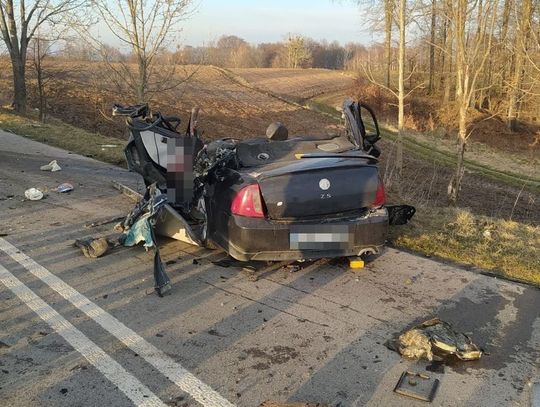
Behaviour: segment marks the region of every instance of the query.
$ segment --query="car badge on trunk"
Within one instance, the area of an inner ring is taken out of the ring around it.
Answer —
[[[319,186],[321,189],[322,190],[327,190],[329,189],[331,185],[329,180],[325,178],[324,178],[319,181]]]

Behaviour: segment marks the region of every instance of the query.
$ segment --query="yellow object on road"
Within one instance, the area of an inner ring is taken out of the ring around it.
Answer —
[[[361,259],[350,259],[350,263],[349,264],[351,269],[359,269],[364,268],[364,261]]]

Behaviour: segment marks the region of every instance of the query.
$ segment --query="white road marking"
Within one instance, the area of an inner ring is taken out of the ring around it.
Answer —
[[[46,303],[4,267],[0,264],[0,282],[9,289],[53,329],[66,340],[69,344],[95,367],[109,380],[115,385],[137,406],[166,406],[163,402],[135,377],[129,373],[118,363],[56,311]]]
[[[74,305],[129,348],[143,358],[167,378],[205,407],[233,407],[235,406],[210,387],[197,378],[177,362],[153,345],[80,293],[4,239],[0,237],[0,249],[59,294]]]

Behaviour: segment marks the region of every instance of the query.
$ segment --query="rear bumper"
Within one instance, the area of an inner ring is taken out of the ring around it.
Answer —
[[[378,253],[384,245],[387,236],[388,224],[388,212],[384,207],[370,212],[363,216],[338,219],[330,221],[324,220],[305,222],[275,223],[264,219],[251,218],[229,215],[226,230],[217,230],[212,236],[212,240],[236,259],[242,261],[256,260],[275,261],[340,257],[361,255],[366,252]],[[345,228],[348,232],[348,241],[341,243],[327,243],[321,242],[313,244],[314,248],[305,248],[298,249],[295,244],[291,244],[291,234],[306,226],[312,231],[320,227],[327,231],[329,227],[334,228]]]

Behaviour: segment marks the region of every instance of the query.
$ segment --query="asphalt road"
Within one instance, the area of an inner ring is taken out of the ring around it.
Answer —
[[[423,406],[427,404],[392,392],[403,370],[425,373],[441,381],[433,406],[529,406],[540,363],[540,291],[392,249],[358,271],[350,271],[344,264],[320,261],[295,272],[270,267],[260,271],[256,282],[238,268],[216,266],[211,262],[224,257],[222,252],[205,250],[174,241],[161,240],[161,251],[174,287],[163,299],[152,293],[152,254],[141,247],[119,249],[100,259],[87,259],[71,244],[75,238],[111,233],[112,224],[88,229],[84,224],[125,214],[134,204],[110,186],[113,179],[141,188],[136,176],[125,171],[0,131],[0,307],[0,404],[7,406],[104,406],[156,405],[257,406],[265,400],[323,403],[333,406]],[[469,334],[487,353],[481,360],[446,366],[444,373],[426,372],[426,363],[405,360],[384,346],[385,341],[413,323],[436,316],[453,324],[458,329]],[[49,192],[42,201],[24,201],[24,190],[33,186]],[[38,169],[55,157],[63,170],[51,174]],[[71,182],[76,189],[67,195],[51,191],[63,182]]]

